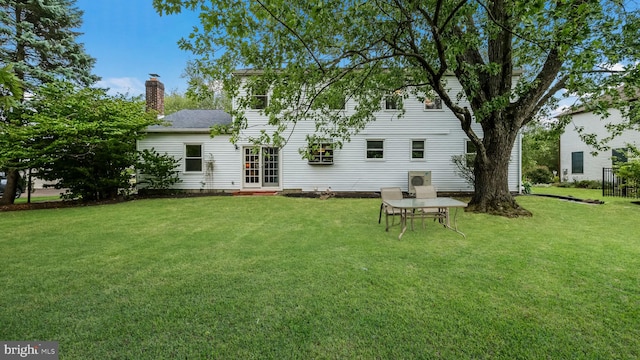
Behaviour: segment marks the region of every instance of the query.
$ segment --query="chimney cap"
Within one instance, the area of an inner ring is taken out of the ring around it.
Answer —
[[[160,75],[155,73],[151,73],[149,74],[150,76],[155,78],[160,77]]]

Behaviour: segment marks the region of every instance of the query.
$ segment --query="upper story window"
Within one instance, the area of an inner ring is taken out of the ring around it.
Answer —
[[[465,145],[465,154],[470,155],[474,155],[478,152],[477,151],[475,144],[472,141],[468,140],[466,140]]]
[[[185,144],[185,155],[184,172],[202,172],[202,164],[203,160],[202,153],[202,144]]]
[[[367,140],[366,157],[368,159],[383,159],[384,157],[384,140]]]
[[[384,97],[384,109],[387,110],[397,110],[401,108],[402,102],[402,92],[398,90],[394,94],[388,95]]]
[[[398,105],[399,100],[391,96],[387,96],[389,97],[385,97],[385,110],[397,110],[399,107],[399,103]]]
[[[424,159],[425,157],[425,140],[412,140],[411,147],[411,159]]]
[[[311,147],[311,157],[308,162],[310,164],[329,165],[333,164],[334,156],[334,143],[330,142],[324,142]]]
[[[264,109],[266,108],[268,103],[268,99],[267,95],[254,95],[251,100],[251,109]]]
[[[436,97],[425,97],[424,102],[424,110],[438,110],[442,109],[442,101],[440,97],[434,96]]]

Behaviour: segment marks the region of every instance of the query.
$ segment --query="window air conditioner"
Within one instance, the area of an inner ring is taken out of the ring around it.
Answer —
[[[431,171],[408,171],[408,189],[410,194],[415,194],[415,186],[426,186],[431,185]]]

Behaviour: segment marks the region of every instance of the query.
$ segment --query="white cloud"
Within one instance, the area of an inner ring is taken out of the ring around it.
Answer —
[[[108,78],[97,82],[97,87],[109,89],[108,94],[112,95],[121,94],[126,94],[131,96],[135,96],[140,95],[145,93],[144,82],[136,78],[124,77],[122,78]]]
[[[624,71],[627,66],[627,65],[620,63],[617,63],[613,64],[600,64],[599,67],[601,67],[603,69],[611,71]]]

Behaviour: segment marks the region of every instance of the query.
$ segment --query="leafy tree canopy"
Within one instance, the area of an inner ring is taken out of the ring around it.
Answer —
[[[234,118],[237,131],[247,125],[242,110],[250,104],[250,96],[269,86],[271,97],[265,113],[276,130],[273,136],[263,138],[281,146],[287,137],[281,135],[299,120],[316,121],[317,136],[345,140],[375,119],[374,112],[380,109],[382,97],[397,90],[406,90],[400,95],[435,93],[460,121],[460,126],[477,149],[474,168],[475,193],[469,205],[470,210],[515,216],[529,213],[518,206],[509,192],[508,171],[511,151],[521,128],[556,105],[560,96],[582,96],[605,92],[623,82],[630,88],[637,86],[640,70],[638,66],[638,10],[629,8],[631,2],[590,0],[493,0],[356,1],[258,0],[254,1],[154,0],[154,5],[160,14],[172,14],[185,8],[201,11],[201,25],[179,44],[198,55],[198,66],[223,81],[231,96],[239,95],[239,81],[231,73],[240,68],[260,69],[261,76],[252,81],[246,97],[237,101],[239,108]],[[353,114],[330,111],[330,105],[338,96],[353,100],[358,104]],[[460,92],[452,91],[447,76],[454,75],[461,86]],[[474,122],[481,124],[482,132],[475,131],[470,125]]]
[[[0,122],[0,131],[4,136],[0,138],[0,162],[10,163],[16,159],[20,159],[20,166],[39,169],[38,176],[45,180],[58,181],[56,187],[70,189],[70,197],[77,197],[87,200],[97,200],[116,197],[120,191],[130,189],[131,170],[137,162],[136,140],[142,137],[147,126],[160,123],[152,113],[145,113],[143,101],[128,99],[120,95],[113,97],[106,94],[106,89],[78,88],[69,83],[55,82],[42,87],[29,103],[29,108],[22,114],[30,122],[30,126],[15,126]]]
[[[8,65],[0,68],[0,118],[5,118],[5,112],[11,110],[13,106],[17,105],[22,96],[22,83],[16,76],[11,65]]]

